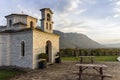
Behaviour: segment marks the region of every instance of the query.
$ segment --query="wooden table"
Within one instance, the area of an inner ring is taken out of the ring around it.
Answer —
[[[90,64],[91,62],[93,65],[94,59],[95,56],[79,56],[80,58],[80,63],[84,63],[84,59],[86,59],[86,58],[90,60]]]
[[[104,77],[111,77],[111,75],[105,75],[103,72],[103,68],[107,68],[107,66],[102,64],[77,64],[75,65],[79,67],[79,71],[78,76],[79,74],[79,80],[81,80],[81,76],[83,75],[92,76],[100,76],[101,78],[101,80],[103,80]],[[94,69],[99,73],[97,74],[93,73],[95,74],[87,73],[83,73],[84,69],[85,70],[90,68]]]

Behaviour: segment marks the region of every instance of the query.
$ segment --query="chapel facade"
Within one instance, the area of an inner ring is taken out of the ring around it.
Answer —
[[[58,51],[59,53],[59,35],[53,33],[53,22],[52,17],[53,13],[51,9],[49,8],[44,8],[40,10],[41,12],[41,27],[37,27],[37,18],[35,18],[31,16],[24,14],[11,14],[4,17],[7,19],[7,25],[3,27],[2,28],[0,32],[0,66],[9,66],[9,65],[22,67],[34,69],[38,67],[38,60],[37,58],[38,54],[42,53],[46,53],[48,56],[48,62],[50,63],[54,63],[55,61],[55,57],[57,53]]]

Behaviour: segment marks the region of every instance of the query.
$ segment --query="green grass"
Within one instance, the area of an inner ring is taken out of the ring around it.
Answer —
[[[95,61],[117,61],[117,56],[95,56],[94,60],[95,58]],[[78,61],[78,58],[74,57],[62,57],[62,60],[65,61]]]
[[[98,61],[117,61],[117,56],[99,56],[95,57],[95,60]]]
[[[4,69],[0,69],[0,80],[7,80],[12,77],[16,75],[18,75],[25,72],[21,71],[13,70]]]

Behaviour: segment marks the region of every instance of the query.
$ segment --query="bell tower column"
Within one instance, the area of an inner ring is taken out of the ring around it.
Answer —
[[[53,33],[53,24],[52,17],[53,13],[50,8],[44,8],[40,10],[41,12],[42,17],[41,22],[41,29],[46,32],[51,33]]]

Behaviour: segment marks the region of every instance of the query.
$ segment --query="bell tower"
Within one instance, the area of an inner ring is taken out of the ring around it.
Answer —
[[[44,8],[40,10],[41,12],[42,19],[41,20],[41,29],[46,32],[51,33],[53,33],[53,24],[52,17],[53,13],[51,9],[49,8]]]

